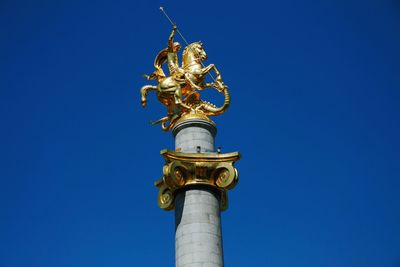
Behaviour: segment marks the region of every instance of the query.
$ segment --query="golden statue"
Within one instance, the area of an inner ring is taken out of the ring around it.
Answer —
[[[141,88],[141,103],[144,108],[147,103],[147,96],[149,91],[155,91],[160,102],[167,107],[168,115],[153,123],[153,125],[161,123],[162,129],[166,131],[171,129],[182,115],[192,113],[207,116],[214,116],[223,113],[228,107],[230,103],[230,96],[227,87],[222,80],[221,75],[213,63],[205,67],[201,63],[207,59],[207,55],[203,48],[202,42],[195,42],[188,45],[184,50],[182,54],[182,67],[179,66],[178,53],[181,47],[179,43],[174,41],[175,34],[178,28],[174,25],[171,33],[169,37],[167,47],[159,52],[154,61],[155,70],[152,74],[144,76],[149,80],[156,80],[158,85],[146,85]],[[201,100],[199,91],[208,88],[214,88],[224,95],[224,104],[220,107],[216,107],[214,104]],[[205,81],[206,75],[212,70],[215,72],[216,78],[211,84]],[[169,76],[166,76],[162,68],[164,62],[167,62],[169,72]]]

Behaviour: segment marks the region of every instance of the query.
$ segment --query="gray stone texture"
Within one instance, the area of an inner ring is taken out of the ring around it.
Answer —
[[[221,227],[220,216],[220,202],[219,195],[212,188],[202,187],[191,187],[179,192],[175,194],[175,204],[176,240],[176,267],[224,267],[223,256]],[[214,124],[203,120],[189,120],[175,126],[172,133],[175,137],[175,146],[177,151],[189,153],[198,153],[198,146],[200,146],[200,153],[210,153],[214,152],[214,140],[216,133],[216,128]]]
[[[184,152],[189,153],[198,153],[197,147],[200,147],[200,153],[210,153],[214,152],[214,140],[216,132],[216,128],[215,125],[209,122],[201,120],[189,120],[174,126],[173,133],[175,137],[175,147],[176,151]]]
[[[175,199],[176,243],[176,267],[214,266],[219,267],[223,267],[223,257],[221,227],[219,203],[219,199],[218,195],[212,191],[214,189],[202,188],[193,188],[176,194]]]

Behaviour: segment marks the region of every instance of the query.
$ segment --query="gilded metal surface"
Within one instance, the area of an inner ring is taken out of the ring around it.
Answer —
[[[179,43],[174,41],[175,34],[178,29],[174,26],[168,40],[167,47],[159,52],[155,59],[154,63],[155,71],[149,75],[144,76],[149,80],[156,80],[158,85],[146,85],[141,88],[141,103],[144,108],[147,103],[147,96],[149,91],[155,91],[160,102],[167,107],[167,116],[164,117],[153,123],[153,125],[161,123],[162,129],[166,131],[170,130],[182,116],[189,113],[194,114],[201,114],[205,116],[213,116],[221,114],[226,111],[230,103],[230,97],[228,89],[224,83],[220,73],[213,63],[203,68],[202,62],[208,58],[201,42],[195,42],[188,45],[184,50],[182,54],[182,66],[179,65],[178,53],[181,47]],[[224,103],[219,107],[209,102],[201,100],[200,91],[207,88],[214,88],[224,96]],[[211,71],[215,72],[216,77],[215,81],[210,83],[205,81],[206,75]],[[169,73],[169,77],[164,73],[163,66],[167,62]]]
[[[187,186],[196,185],[204,185],[213,187],[220,192],[221,200],[220,202],[221,210],[226,210],[228,206],[227,191],[235,187],[239,178],[238,170],[234,167],[234,163],[240,158],[240,154],[237,152],[222,154],[213,154],[181,153],[168,150],[162,150],[161,153],[165,160],[165,164],[163,168],[163,176],[154,184],[159,188],[158,203],[159,207],[165,210],[170,210],[174,209],[174,192]]]

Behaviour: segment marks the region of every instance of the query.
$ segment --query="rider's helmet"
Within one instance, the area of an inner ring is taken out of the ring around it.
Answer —
[[[181,47],[180,43],[179,42],[175,42],[174,41],[173,46],[174,51],[179,51]]]

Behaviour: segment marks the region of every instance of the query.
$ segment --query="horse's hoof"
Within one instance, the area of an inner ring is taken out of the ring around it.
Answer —
[[[141,103],[142,107],[146,107],[147,103],[146,101],[142,101]]]

